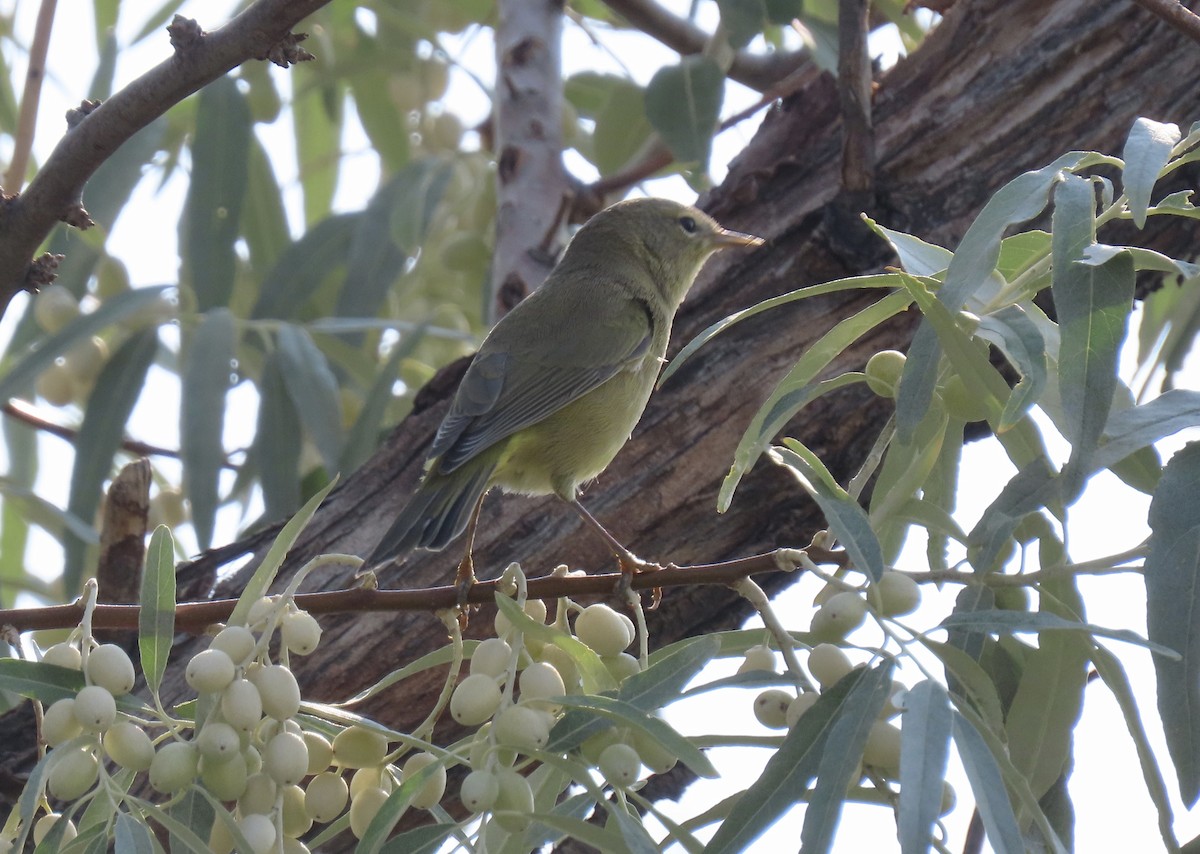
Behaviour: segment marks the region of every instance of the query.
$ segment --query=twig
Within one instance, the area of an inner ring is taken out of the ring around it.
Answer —
[[[839,42],[838,69],[839,96],[842,122],[842,159],[841,170],[842,190],[853,198],[863,200],[873,197],[875,168],[874,135],[871,111],[872,80],[870,56],[867,43],[869,28],[869,3],[865,0],[842,0],[839,4],[838,25]]]
[[[78,431],[74,428],[51,421],[38,414],[34,408],[23,406],[19,400],[10,400],[0,403],[0,412],[16,419],[29,426],[74,443],[78,436]],[[124,438],[121,442],[121,449],[138,456],[153,456],[179,458],[180,454],[178,450],[158,446],[130,438]],[[237,471],[239,467],[224,459],[222,467]]]
[[[1133,0],[1138,4],[1166,22],[1183,34],[1200,44],[1200,17],[1176,0]]]
[[[300,594],[294,597],[298,607],[314,614],[413,611],[440,611],[461,606],[461,592],[456,585],[412,590],[384,590],[362,587],[330,592]],[[628,587],[634,590],[703,585],[729,585],[752,574],[782,571],[791,561],[795,550],[782,550],[718,563],[681,567],[673,565],[634,576]],[[528,581],[528,598],[547,599],[612,594],[625,577],[621,572],[583,576],[545,576]],[[72,604],[35,608],[0,610],[0,626],[26,631],[78,626],[83,613],[82,602]],[[176,631],[202,632],[207,626],[227,620],[238,600],[225,599],[181,604],[175,610]],[[93,628],[125,629],[138,627],[140,606],[100,604],[95,607],[92,616]],[[500,581],[494,580],[475,584],[468,592],[466,602],[472,604],[492,603]],[[839,559],[838,553],[817,551],[811,557],[822,562]]]
[[[646,34],[683,55],[703,53],[710,34],[686,20],[676,16],[650,0],[602,0],[608,7]],[[744,51],[737,51],[728,70],[731,78],[759,92],[766,90],[810,62],[807,51],[803,49],[785,53],[757,54]]]
[[[89,177],[128,139],[181,100],[248,60],[262,57],[283,60],[302,57],[290,29],[330,0],[258,0],[217,31],[198,35],[189,44],[180,44],[173,56],[147,72],[87,114],[65,134],[24,193],[0,206],[0,315],[14,294],[23,289],[34,252],[61,218],[69,216],[80,222],[82,190]]]
[[[28,57],[28,64],[14,144],[13,156],[4,180],[4,185],[8,193],[15,194],[22,188],[30,157],[35,134],[41,89],[45,74],[46,60],[57,0],[42,0]]]

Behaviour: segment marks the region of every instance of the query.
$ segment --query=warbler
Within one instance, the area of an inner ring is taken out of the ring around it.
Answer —
[[[579,488],[603,472],[628,439],[643,413],[664,359],[675,313],[709,255],[727,246],[760,246],[762,239],[725,229],[696,208],[665,199],[645,198],[619,202],[594,215],[570,240],[561,259],[544,283],[497,323],[484,340],[467,371],[432,443],[423,480],[367,561],[374,565],[418,548],[440,550],[470,527],[465,556],[459,566],[460,586],[474,581],[471,552],[482,497],[492,487],[530,496],[554,494],[570,505],[605,539],[625,572],[645,565],[609,533],[578,501]]]

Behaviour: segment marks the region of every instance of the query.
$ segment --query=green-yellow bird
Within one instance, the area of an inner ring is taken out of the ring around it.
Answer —
[[[555,494],[570,504],[602,535],[627,572],[641,563],[600,525],[578,502],[578,489],[603,471],[630,437],[645,408],[663,362],[675,313],[707,258],[722,247],[761,245],[760,238],[723,229],[711,218],[693,207],[662,199],[634,199],[615,204],[592,217],[570,241],[561,260],[543,284],[495,325],[476,354],[434,439],[421,484],[369,558],[368,564],[381,563],[417,547],[439,551],[471,525],[466,554],[459,568],[460,585],[472,582],[471,549],[482,496],[493,486],[524,495]]]

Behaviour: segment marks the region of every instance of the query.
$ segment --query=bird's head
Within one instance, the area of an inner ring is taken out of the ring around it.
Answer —
[[[676,303],[681,300],[704,262],[714,252],[729,246],[753,247],[764,243],[761,238],[725,229],[709,216],[696,208],[670,200],[658,198],[639,198],[619,202],[598,213],[577,233],[568,249],[568,254],[611,258],[618,253],[642,262],[667,297]]]

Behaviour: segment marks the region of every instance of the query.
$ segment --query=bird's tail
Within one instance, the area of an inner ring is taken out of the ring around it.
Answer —
[[[495,464],[487,464],[485,460],[477,458],[474,465],[467,465],[447,474],[429,472],[367,560],[367,565],[377,564],[397,557],[415,548],[440,550],[464,531],[474,508],[488,487]]]

